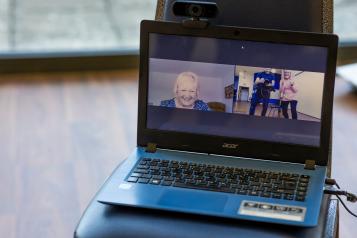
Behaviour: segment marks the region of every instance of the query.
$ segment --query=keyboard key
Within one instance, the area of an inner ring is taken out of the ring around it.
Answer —
[[[236,189],[226,188],[220,188],[220,192],[231,193],[235,193],[236,191]]]
[[[272,196],[272,198],[279,199],[283,198],[281,197],[283,196],[279,193],[273,193]]]
[[[248,194],[248,195],[253,196],[259,196],[260,192],[254,191],[250,191]]]
[[[156,179],[152,179],[150,182],[150,184],[159,185],[161,182],[161,180]]]
[[[159,167],[168,167],[168,163],[159,163]]]
[[[306,196],[306,192],[298,191],[297,191],[296,195],[299,196]]]
[[[285,200],[293,200],[294,198],[294,196],[290,194],[285,194],[284,197]]]
[[[179,165],[177,164],[170,164],[169,167],[172,168],[179,168]]]
[[[307,187],[308,185],[308,183],[300,183],[299,182],[298,187]]]
[[[149,179],[153,176],[149,174],[144,174],[140,177],[143,178],[147,178]]]
[[[217,182],[208,182],[208,187],[210,187],[215,188],[219,186],[219,183]]]
[[[296,183],[294,182],[286,182],[284,185],[285,189],[295,189],[296,187]]]
[[[305,200],[305,196],[296,196],[295,200],[298,201],[304,202]]]
[[[208,182],[204,181],[197,181],[197,185],[200,186],[207,186]]]
[[[291,182],[297,182],[299,179],[296,177],[292,177],[284,179],[284,181]]]
[[[146,170],[150,168],[150,166],[143,165],[139,165],[138,164],[137,169],[145,169]]]
[[[189,185],[195,185],[196,183],[196,181],[194,180],[188,179],[188,181],[187,179],[185,183]]]
[[[138,181],[138,183],[144,183],[145,184],[149,182],[149,179],[145,178],[139,178]]]
[[[171,173],[170,172],[166,172],[164,171],[160,174],[163,176],[169,176],[167,177],[171,176]]]
[[[258,182],[251,182],[250,185],[253,186],[259,186],[262,185]]]
[[[132,182],[136,183],[138,179],[138,177],[129,177],[127,181],[128,182]]]
[[[266,193],[261,193],[260,196],[263,197],[270,198],[271,197],[271,193],[265,192]]]
[[[161,185],[166,186],[171,186],[173,182],[171,181],[164,180],[161,184]]]
[[[185,179],[181,179],[177,178],[176,180],[175,178],[175,182],[180,183],[184,183],[187,181]]]
[[[141,173],[146,174],[150,172],[147,170],[141,169],[137,169],[133,171],[135,172],[133,173]]]
[[[155,171],[157,170],[153,171],[152,170],[151,175],[160,175],[160,171],[159,170]]]
[[[272,187],[272,184],[270,183],[264,183],[263,182],[262,187]]]
[[[305,187],[299,187],[298,186],[297,191],[302,192],[306,192],[307,190],[307,188]]]
[[[140,177],[143,175],[140,173],[133,173],[129,176],[134,177]]]
[[[154,175],[153,174],[152,179],[156,179],[161,180],[163,177],[160,175]]]
[[[305,178],[300,178],[299,181],[301,183],[308,183],[309,181],[309,179]]]
[[[283,193],[291,195],[294,195],[295,194],[295,190],[291,190],[285,189]]]
[[[236,189],[237,189],[241,190],[242,188],[242,186],[237,184],[233,184],[232,183],[231,188]]]
[[[221,188],[230,188],[230,184],[223,182],[221,182],[219,186]]]

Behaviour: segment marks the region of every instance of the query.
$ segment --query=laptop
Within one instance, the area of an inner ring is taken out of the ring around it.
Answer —
[[[185,28],[181,23],[142,21],[141,27],[137,146],[132,153],[113,173],[99,192],[97,199],[101,203],[163,210],[212,216],[308,227],[317,226],[330,148],[330,143],[333,95],[338,38],[334,35],[326,34],[278,31],[220,26],[209,26],[204,29]]]

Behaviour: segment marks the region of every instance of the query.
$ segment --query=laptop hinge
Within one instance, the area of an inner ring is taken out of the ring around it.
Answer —
[[[153,143],[148,143],[146,148],[146,152],[151,153],[155,153],[157,149],[157,144]]]
[[[304,169],[311,170],[315,170],[315,166],[316,166],[315,160],[307,160],[305,161],[305,165]]]

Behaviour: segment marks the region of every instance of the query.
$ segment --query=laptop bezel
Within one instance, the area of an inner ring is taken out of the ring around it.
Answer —
[[[326,166],[328,161],[328,154],[330,150],[330,139],[332,127],[332,116],[334,85],[337,53],[338,37],[332,34],[309,33],[275,30],[271,30],[222,26],[210,26],[205,29],[198,29],[184,28],[181,23],[152,21],[144,20],[141,24],[140,49],[140,66],[139,81],[138,112],[137,145],[145,147],[149,143],[154,143],[160,148],[185,151],[242,157],[287,162],[304,164],[306,160],[315,160],[317,165]],[[234,138],[204,134],[200,135],[186,132],[166,131],[154,129],[148,129],[146,125],[147,119],[148,93],[149,67],[149,33],[154,33],[172,35],[180,35],[215,38],[220,39],[229,39],[292,44],[300,45],[319,46],[328,48],[327,69],[324,83],[321,120],[320,147],[315,147],[311,146],[254,140],[242,138]],[[223,144],[228,144],[239,145],[234,148],[226,146]]]

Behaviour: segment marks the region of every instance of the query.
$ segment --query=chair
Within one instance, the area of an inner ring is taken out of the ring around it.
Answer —
[[[208,102],[208,104],[207,102],[208,106],[211,110],[212,111],[222,112],[226,112],[226,105],[224,103],[218,102]]]
[[[98,238],[103,237],[110,238],[114,237],[126,238],[153,237],[157,238],[164,237],[193,237],[197,238],[204,237],[225,237],[229,238],[238,237],[268,237],[272,238],[285,237],[305,237],[307,238],[314,237],[337,238],[338,234],[339,223],[338,200],[330,199],[330,197],[325,195],[320,213],[319,226],[312,228],[303,228],[277,225],[273,224],[266,224],[244,221],[237,221],[226,219],[193,215],[143,209],[118,206],[113,206],[102,204],[96,201],[96,196],[91,202],[84,213],[74,233],[74,238]],[[156,16],[157,20],[162,19],[167,0],[158,0]],[[330,175],[331,164],[329,159],[328,176]],[[330,0],[322,0],[325,4],[330,2]],[[278,109],[276,104],[271,110]]]
[[[268,109],[269,107],[268,117],[274,117],[276,111],[278,111],[278,119],[279,117],[280,119],[282,110],[281,105],[281,101],[279,100],[276,101],[272,103],[269,103]]]

